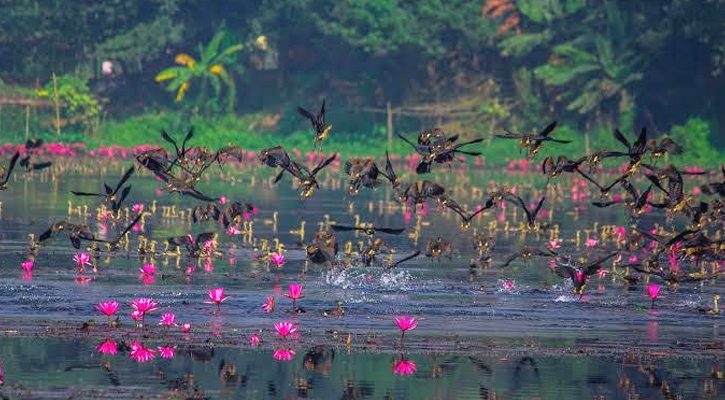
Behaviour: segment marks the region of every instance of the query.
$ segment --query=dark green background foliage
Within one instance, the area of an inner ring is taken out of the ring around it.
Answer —
[[[209,2],[201,0],[116,0],[102,1],[0,0],[0,92],[19,91],[33,97],[39,89],[52,89],[52,72],[66,81],[83,80],[99,104],[76,104],[73,110],[64,107],[61,140],[130,144],[148,141],[149,134],[164,126],[181,130],[192,123],[198,127],[203,144],[259,145],[287,139],[304,149],[310,149],[306,124],[293,110],[298,104],[314,109],[326,97],[329,117],[334,126],[328,150],[339,150],[362,142],[383,144],[387,137],[386,104],[393,106],[395,131],[409,132],[436,124],[467,137],[500,133],[504,127],[523,130],[540,128],[554,118],[567,127],[562,134],[575,137],[589,133],[592,147],[608,145],[613,126],[631,132],[646,124],[656,135],[669,134],[679,138],[696,151],[722,163],[725,116],[725,0],[477,0],[266,0]],[[176,103],[175,93],[153,79],[160,71],[175,65],[175,55],[185,53],[199,60],[216,35],[224,38],[212,46],[219,51],[241,43],[244,49],[224,57],[224,76],[194,73],[186,96]],[[25,129],[23,108],[6,106],[0,115],[0,129],[6,137],[22,137]],[[54,133],[52,109],[33,109],[32,134],[41,135]],[[491,162],[519,155],[514,151],[504,151],[495,143],[485,145]],[[101,75],[102,61],[111,60],[117,68],[112,76]],[[267,36],[268,49],[253,45],[260,35]]]

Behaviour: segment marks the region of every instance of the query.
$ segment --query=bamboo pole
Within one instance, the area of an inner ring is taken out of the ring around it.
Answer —
[[[389,100],[386,104],[387,120],[387,124],[388,144],[388,148],[392,148],[393,132],[393,119],[391,103]]]
[[[58,91],[57,78],[55,73],[53,71],[52,75],[54,86],[54,99],[56,119],[55,120],[56,129],[56,133],[59,137],[60,135],[60,109]]]
[[[30,110],[30,105],[26,105],[26,123],[25,136],[26,142],[29,138],[29,134]]]

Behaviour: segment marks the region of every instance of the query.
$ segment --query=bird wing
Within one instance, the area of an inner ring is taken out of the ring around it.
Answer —
[[[20,153],[16,152],[12,157],[9,163],[9,165],[6,173],[3,179],[2,184],[7,183],[10,177],[20,155]]]
[[[398,235],[404,232],[406,228],[374,228],[374,230],[380,232],[388,234]]]
[[[422,253],[419,251],[417,251],[413,253],[398,261],[391,265],[391,269],[396,267],[401,264],[410,260],[420,255]]]
[[[338,154],[333,154],[333,155],[320,163],[313,169],[310,175],[314,176],[320,171],[331,163],[336,159],[337,155]]]
[[[625,146],[628,150],[631,148],[631,145],[624,135],[618,130],[620,129],[616,128],[615,127],[614,134],[615,139]]]
[[[132,165],[131,165],[121,178],[112,193],[117,193],[118,191],[125,183],[131,176],[134,172],[136,168]]]
[[[618,255],[620,252],[614,252],[607,255],[586,265],[586,266],[583,270],[584,274],[588,276],[592,275],[598,271],[601,267],[604,262]]]
[[[547,138],[550,133],[555,129],[557,125],[557,121],[554,121],[548,125],[540,132],[538,136],[542,137]]]

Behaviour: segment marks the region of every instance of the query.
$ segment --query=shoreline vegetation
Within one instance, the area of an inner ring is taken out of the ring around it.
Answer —
[[[305,130],[295,131],[289,134],[270,132],[258,133],[249,127],[264,116],[257,115],[237,117],[229,116],[210,121],[199,119],[182,124],[179,113],[169,112],[150,113],[120,121],[110,121],[104,124],[97,135],[90,135],[79,132],[74,133],[63,131],[59,134],[47,131],[31,131],[27,137],[43,139],[46,144],[61,144],[86,151],[99,150],[106,153],[116,151],[130,152],[135,147],[149,148],[156,147],[159,132],[163,129],[173,132],[184,132],[191,126],[195,129],[195,141],[198,146],[209,148],[217,148],[231,145],[244,147],[248,152],[254,152],[283,143],[290,149],[295,149],[301,154],[308,154],[314,150],[311,131]],[[692,150],[684,154],[670,157],[667,161],[677,166],[692,166],[697,167],[721,165],[725,160],[725,151],[711,146],[713,133],[709,124],[703,119],[691,118],[683,125],[677,125],[672,128],[670,137],[682,146]],[[384,157],[386,149],[392,154],[402,157],[413,154],[409,146],[399,140],[393,140],[390,146],[384,128],[377,127],[366,132],[332,132],[330,140],[326,141],[321,152],[327,154],[338,153],[343,160],[357,156]],[[565,125],[556,130],[558,138],[574,140],[568,144],[554,144],[543,149],[537,159],[564,154],[583,154],[604,148],[618,148],[611,130],[597,129],[589,132],[588,145],[584,135]],[[487,139],[475,149],[483,154],[473,159],[476,165],[498,166],[512,163],[525,158],[525,153],[506,141],[494,140],[493,132],[481,134]],[[0,131],[0,146],[21,145],[25,143],[25,131],[5,132]],[[610,161],[604,165],[615,167],[619,165]],[[404,132],[409,137],[415,132]]]

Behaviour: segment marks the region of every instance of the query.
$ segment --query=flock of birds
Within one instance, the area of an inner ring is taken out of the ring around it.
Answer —
[[[639,279],[635,273],[656,277],[669,285],[683,282],[709,280],[723,274],[725,240],[721,235],[724,220],[725,166],[718,172],[694,172],[681,170],[671,165],[659,167],[656,162],[670,154],[680,154],[684,150],[670,138],[648,140],[647,131],[643,128],[633,143],[617,129],[614,135],[622,149],[596,151],[576,159],[563,156],[545,158],[541,164],[541,174],[546,177],[546,184],[563,174],[576,174],[595,186],[601,198],[590,203],[596,207],[623,207],[629,213],[633,230],[621,247],[590,260],[582,255],[564,254],[551,246],[526,246],[508,257],[498,267],[505,268],[517,259],[529,260],[533,257],[550,258],[553,272],[571,282],[575,293],[581,296],[590,278],[608,263],[645,248],[650,248],[649,256],[622,265],[623,279],[634,286]],[[238,147],[224,147],[214,151],[191,145],[195,133],[191,129],[180,142],[164,131],[160,137],[171,146],[170,150],[160,146],[136,155],[136,165],[129,167],[115,185],[104,184],[99,192],[71,191],[74,196],[98,198],[100,210],[118,221],[132,188],[130,183],[136,170],[144,169],[161,181],[168,193],[177,193],[198,201],[191,214],[192,222],[217,221],[226,229],[236,229],[255,208],[251,203],[239,202],[222,205],[219,198],[204,193],[196,187],[215,165],[222,169],[232,159],[243,161],[244,151]],[[505,185],[496,188],[475,201],[482,204],[473,210],[455,200],[444,186],[431,180],[402,181],[386,152],[385,164],[380,168],[373,158],[354,157],[344,163],[347,193],[354,197],[362,189],[370,190],[389,184],[396,200],[406,208],[432,203],[458,214],[462,231],[468,230],[472,222],[484,212],[506,202],[521,210],[527,219],[522,229],[532,232],[547,232],[552,228],[549,223],[540,221],[539,215],[547,196],[525,200]],[[334,223],[321,226],[310,243],[302,243],[309,261],[316,264],[340,265],[340,249],[336,233],[355,231],[367,236],[367,242],[354,254],[363,266],[382,265],[387,271],[421,255],[422,251],[416,251],[392,263],[392,250],[380,236],[401,234],[407,229],[375,226],[371,224],[342,225]],[[468,149],[485,138],[459,142],[459,137],[435,128],[421,131],[415,141],[398,134],[420,157],[414,173],[422,175],[480,153]],[[291,157],[282,145],[259,150],[258,163],[277,170],[272,182],[277,183],[287,175],[295,181],[301,200],[309,199],[320,187],[318,175],[336,160],[336,154],[323,159],[312,167]],[[133,227],[143,222],[144,214],[140,209],[114,239],[102,239],[88,222],[57,221],[36,237],[32,234],[29,258],[34,259],[43,244],[60,234],[67,234],[74,249],[80,249],[83,242],[90,242],[90,250],[98,251],[101,243],[111,252],[127,241]],[[166,239],[167,248],[177,252],[184,248],[189,258],[204,259],[217,255],[217,232],[204,232],[195,236],[185,235]],[[553,122],[538,133],[504,133],[495,138],[517,140],[529,159],[533,159],[546,143],[566,145],[571,141],[552,137],[557,122]],[[42,141],[32,139],[26,143],[23,159],[17,151],[2,170],[1,190],[6,189],[17,163],[30,172],[50,167],[50,162],[34,162]],[[314,131],[314,144],[319,147],[329,136],[332,126],[325,119],[325,101],[317,115],[298,107],[299,114],[308,119]],[[471,236],[479,257],[471,262],[471,266],[491,265],[495,238],[476,232]],[[623,159],[627,164],[620,175],[608,183],[599,182],[594,174],[601,170],[600,163],[606,159]],[[452,244],[445,238],[439,237],[426,243],[423,255],[436,259],[453,254]],[[639,226],[639,218],[649,209],[664,212],[664,219],[670,230],[653,230]],[[692,175],[720,176],[700,187],[700,192],[711,197],[708,202],[685,191],[686,178]],[[689,222],[684,229],[675,230],[675,217],[684,217]],[[277,248],[266,248],[268,259],[285,248],[277,241]],[[701,266],[708,261],[715,264],[711,272]],[[154,252],[140,245],[141,255]],[[386,262],[379,260],[381,254],[388,254]],[[646,188],[638,187],[641,181],[647,184]],[[716,305],[710,312],[719,312]]]

